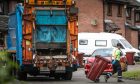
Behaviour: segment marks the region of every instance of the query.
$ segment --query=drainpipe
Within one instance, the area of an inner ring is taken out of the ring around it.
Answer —
[[[126,25],[127,19],[126,15],[127,9],[127,5],[125,3],[124,8],[125,13],[124,11],[125,19],[125,25],[124,23],[125,31],[125,39],[126,37]]]
[[[105,21],[104,23],[105,17],[105,0],[103,0],[103,32],[105,32]]]

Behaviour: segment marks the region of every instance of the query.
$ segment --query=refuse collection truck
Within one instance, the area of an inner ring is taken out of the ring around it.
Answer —
[[[73,71],[77,70],[77,64],[76,60],[77,56],[78,40],[77,38],[78,34],[78,27],[77,23],[78,17],[78,9],[75,5],[75,1],[69,0],[24,0],[24,9],[22,17],[22,33],[18,33],[18,37],[17,42],[20,43],[16,45],[16,55],[17,61],[20,66],[18,70],[18,76],[17,74],[18,79],[23,80],[27,79],[27,74],[33,75],[34,76],[41,75],[45,75],[50,77],[54,77],[55,79],[59,79],[61,78],[67,80],[71,80]]]

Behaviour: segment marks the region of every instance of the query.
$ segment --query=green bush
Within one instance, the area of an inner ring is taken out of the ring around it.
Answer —
[[[5,50],[0,50],[0,84],[4,84],[13,80],[13,78],[10,74],[10,70],[14,67],[15,67],[14,62],[13,64],[12,60],[9,59],[10,54]]]

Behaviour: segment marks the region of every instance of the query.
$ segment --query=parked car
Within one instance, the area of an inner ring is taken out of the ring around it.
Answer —
[[[85,67],[84,65],[85,70],[85,74],[87,74],[89,72],[91,65],[94,61],[95,60],[95,56],[99,55],[100,56],[104,57],[109,60],[110,60],[110,62],[107,66],[106,69],[105,69],[103,74],[106,74],[108,72],[112,72],[113,70],[112,66],[112,62],[114,59],[112,55],[113,49],[114,48],[102,48],[100,49],[96,49],[92,54],[92,55],[85,60]],[[120,60],[122,71],[127,71],[127,61],[126,56],[121,56],[121,60]]]

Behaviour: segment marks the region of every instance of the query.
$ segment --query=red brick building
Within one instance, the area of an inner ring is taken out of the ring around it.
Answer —
[[[120,34],[124,36],[134,47],[138,48],[139,43],[138,40],[138,30],[139,28],[135,27],[137,26],[135,25],[140,23],[135,21],[137,17],[136,16],[136,12],[133,12],[140,6],[139,3],[135,0],[75,0],[77,1],[77,5],[79,8],[79,32],[112,32]],[[127,12],[129,7],[130,7],[134,10],[132,11],[131,12],[131,20],[128,19]],[[127,26],[127,22],[131,23],[130,27]],[[132,28],[134,27],[135,29]]]
[[[79,8],[79,14],[78,18],[79,16],[79,22],[78,20],[79,24],[79,32],[102,32],[104,31],[103,24],[104,24],[103,19],[103,0],[76,0],[77,4],[77,5]]]
[[[135,20],[135,24],[138,29],[139,29],[138,32],[138,47],[140,50],[140,8],[137,8],[135,11],[135,18],[138,18],[136,19]]]
[[[140,15],[139,11],[140,12],[139,10],[136,10],[140,7],[140,3],[139,3],[135,0],[128,0],[129,2],[129,3],[126,7],[126,22],[125,27],[126,25],[126,29],[125,32],[126,30],[126,35],[125,35],[127,40],[135,47],[138,48],[139,42],[139,36],[140,38],[139,34],[139,30],[138,25],[140,25],[139,22],[140,24],[140,17],[139,19]]]

